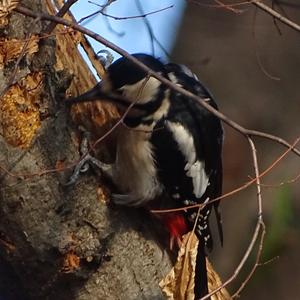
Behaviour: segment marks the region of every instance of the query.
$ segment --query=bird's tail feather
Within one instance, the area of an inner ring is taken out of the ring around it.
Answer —
[[[208,294],[208,279],[207,274],[206,257],[204,244],[205,243],[200,240],[199,242],[196,260],[195,279],[195,286],[194,290],[195,296],[195,300],[197,300]]]

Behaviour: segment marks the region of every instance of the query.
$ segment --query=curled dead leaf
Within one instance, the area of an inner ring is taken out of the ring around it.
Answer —
[[[161,281],[159,285],[166,296],[168,300],[195,300],[194,288],[195,282],[195,274],[196,260],[199,241],[194,232],[189,232],[188,234],[184,235],[181,247],[180,247],[175,265],[169,273]],[[209,292],[211,292],[220,286],[222,283],[217,273],[216,273],[207,259],[207,264],[208,286]],[[211,296],[211,300],[228,300],[232,299],[228,292],[224,288],[218,292]]]
[[[159,284],[162,290],[165,294],[169,300],[194,300],[194,283],[197,249],[198,244],[198,240],[195,234],[191,232],[183,236],[182,244],[179,250],[176,263],[170,272]]]
[[[219,276],[213,268],[211,264],[207,258],[206,263],[207,264],[208,286],[209,292],[211,292],[215,290],[222,285],[222,282]],[[215,294],[211,296],[211,300],[232,300],[232,298],[228,292],[225,288],[222,288],[220,291]]]

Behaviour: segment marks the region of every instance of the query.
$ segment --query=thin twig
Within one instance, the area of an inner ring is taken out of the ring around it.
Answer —
[[[257,196],[258,214],[258,221],[262,223],[263,223],[262,215],[263,211],[262,205],[261,186],[260,187],[261,180],[260,180],[261,178],[258,166],[257,151],[255,145],[253,141],[250,137],[248,137],[248,141],[250,145],[252,152],[252,156],[255,174],[256,183],[257,191]]]
[[[291,179],[281,182],[277,184],[261,184],[262,187],[271,188],[277,188],[283,186],[283,185],[292,184],[299,180],[300,178],[300,172],[298,175]]]
[[[279,3],[280,5],[294,8],[300,8],[300,3],[294,3],[287,1],[280,0],[276,1],[278,5]]]
[[[270,7],[257,0],[246,0],[238,3],[228,4],[224,4],[227,8],[231,8],[235,6],[239,6],[248,4],[252,4],[256,6],[273,17],[277,19],[281,22],[293,29],[299,32],[300,32],[300,25],[290,20],[289,18],[285,17]],[[187,0],[190,2],[203,6],[215,8],[224,8],[224,6],[222,5],[205,4],[200,2],[196,0]],[[300,6],[299,4],[290,3],[283,1],[279,1],[280,4],[297,8],[299,8]]]
[[[174,7],[174,5],[171,5],[169,6],[146,13],[145,13],[138,15],[131,16],[121,17],[114,16],[103,12],[101,12],[101,14],[110,18],[112,18],[116,20],[136,19],[137,18],[144,18],[150,15],[159,13],[160,12],[167,10]]]
[[[228,5],[224,3],[219,0],[214,0],[214,2],[218,4],[220,8],[222,8],[226,9],[235,13],[240,13],[244,12],[242,10],[233,8],[229,3]]]
[[[168,58],[170,56],[168,52],[156,37],[154,33],[153,29],[143,10],[143,8],[140,1],[138,0],[134,1],[136,2],[137,9],[138,9],[140,13],[145,15],[143,19],[149,35],[151,40],[152,55],[155,56],[155,55],[154,40]]]
[[[263,209],[262,204],[261,185],[260,178],[259,173],[260,175],[258,164],[257,153],[255,145],[251,138],[247,138],[250,145],[250,147],[252,151],[252,156],[255,173],[256,180],[257,196],[257,203],[258,209],[257,220],[257,224],[259,224],[262,231],[259,246],[256,257],[256,260],[254,265],[246,278],[237,291],[233,296],[233,297],[239,295],[240,293],[251,278],[259,265],[262,252],[263,248],[263,246],[266,230],[265,225],[263,219]]]
[[[224,5],[226,9],[231,8],[233,8],[239,6],[244,6],[249,5],[252,1],[256,1],[254,0],[245,0],[240,2],[227,4],[220,2],[222,3],[217,4],[213,4],[203,3],[196,0],[187,0],[187,2],[196,4],[200,6],[211,8],[224,8]],[[238,10],[239,12],[243,12],[242,10]],[[218,3],[217,1],[214,2]]]
[[[207,299],[225,287],[229,284],[237,277],[244,265],[252,251],[259,235],[261,228],[261,226],[259,222],[257,222],[253,233],[252,238],[240,262],[234,271],[230,278],[229,278],[220,286],[216,289],[205,296],[200,299],[203,300]]]
[[[265,264],[260,263],[261,253],[262,255],[263,245],[264,241],[266,232],[265,225],[266,224],[262,223],[262,231],[259,244],[259,248],[257,252],[255,263],[249,273],[245,280],[244,280],[239,288],[232,296],[232,298],[234,298],[239,297],[241,292],[252,277],[258,267],[263,265]]]
[[[300,32],[300,25],[299,25],[296,23],[285,17],[271,8],[260,1],[254,0],[250,1],[248,1],[259,8],[265,12],[273,17],[274,17],[291,28],[297,31],[298,32]]]
[[[258,43],[256,35],[256,29],[255,25],[257,16],[257,7],[255,7],[254,11],[252,27],[252,33],[255,45],[255,50],[256,60],[259,67],[264,74],[269,78],[276,81],[280,81],[281,80],[280,78],[269,73],[264,66],[262,62],[261,56],[260,56],[258,48]],[[277,23],[275,22],[276,29],[277,28],[279,28],[276,25]],[[274,20],[276,20],[275,17]]]
[[[58,12],[56,15],[58,17],[63,17],[67,12],[73,4],[74,4],[79,0],[68,0],[62,7]],[[57,24],[57,22],[51,22],[47,27],[44,32],[44,33],[49,34],[54,30]]]

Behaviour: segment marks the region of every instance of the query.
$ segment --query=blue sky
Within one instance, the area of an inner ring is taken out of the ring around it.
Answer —
[[[152,54],[151,40],[145,23],[142,18],[119,20],[115,20],[111,18],[107,18],[99,14],[87,22],[81,24],[97,33],[131,53],[142,52]],[[140,0],[144,14],[165,8],[173,5],[173,7],[163,11],[147,16],[156,37],[166,50],[170,52],[175,41],[176,35],[185,7],[185,0]],[[105,13],[118,17],[126,17],[140,15],[142,14],[138,9],[136,0],[116,0],[106,9]],[[78,20],[100,9],[100,7],[95,5],[86,0],[79,0],[72,8],[73,13]],[[155,42],[155,56],[167,60],[166,55]],[[108,49],[96,41],[90,40],[96,52],[103,49]],[[104,5],[106,1],[93,0],[99,5]],[[118,58],[120,56],[113,52],[114,58]],[[108,20],[110,25],[113,30],[109,29]]]

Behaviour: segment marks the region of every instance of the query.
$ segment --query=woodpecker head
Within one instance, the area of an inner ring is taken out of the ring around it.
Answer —
[[[131,61],[124,57],[122,57],[109,66],[105,75],[101,81],[91,90],[75,98],[68,99],[68,103],[74,103],[84,101],[100,100],[109,101],[115,104],[120,112],[121,113],[125,111],[130,105],[133,105],[133,109],[129,110],[128,117],[146,117],[146,116],[154,113],[159,107],[163,99],[166,88],[156,78],[147,76],[147,72],[144,71]],[[163,63],[149,55],[143,54],[133,54],[133,56],[154,71],[159,73],[165,77],[167,73]]]

